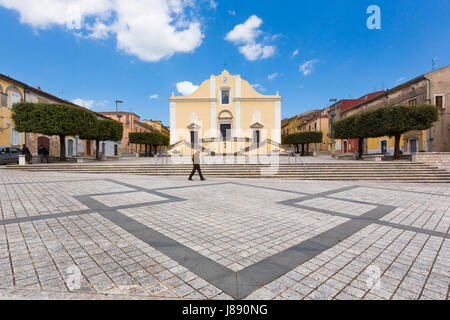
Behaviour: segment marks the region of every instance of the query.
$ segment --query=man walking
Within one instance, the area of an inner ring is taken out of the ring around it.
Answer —
[[[42,145],[40,145],[38,152],[38,153],[40,157],[40,161],[42,164],[44,159],[45,159],[47,164],[48,162],[49,164],[49,151]]]
[[[193,169],[190,176],[189,177],[188,181],[193,181],[193,179],[192,179],[196,171],[198,171],[201,181],[207,180],[203,177],[200,166],[200,153],[201,155],[200,149],[193,154],[192,159],[193,165]]]

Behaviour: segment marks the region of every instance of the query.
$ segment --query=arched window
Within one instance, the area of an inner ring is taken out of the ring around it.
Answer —
[[[261,123],[261,115],[259,111],[258,110],[254,112],[253,115],[253,123]]]
[[[13,86],[11,86],[6,89],[6,94],[9,95],[9,101],[8,108],[12,109],[12,106],[16,103],[17,103],[21,102],[22,98],[22,93]]]
[[[191,124],[197,124],[198,122],[198,114],[194,112],[194,113],[191,114],[190,117]]]

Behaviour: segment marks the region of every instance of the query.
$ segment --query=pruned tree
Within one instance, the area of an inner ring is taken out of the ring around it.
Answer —
[[[295,145],[297,149],[297,153],[299,151],[299,147],[297,146],[301,145],[302,146],[302,150],[301,155],[304,156],[305,154],[305,144],[307,147],[307,153],[309,153],[309,144],[316,143],[321,143],[323,139],[323,133],[321,132],[317,132],[311,131],[313,132],[302,132],[289,135],[285,136],[283,139],[283,144],[288,145]]]
[[[419,106],[396,106],[384,107],[351,116],[335,123],[334,128],[335,138],[340,139],[346,139],[353,138],[358,139],[358,149],[361,158],[363,152],[363,148],[362,144],[364,139],[369,138],[374,138],[386,136],[395,137],[395,144],[394,159],[398,159],[400,155],[400,139],[403,134],[410,131],[421,130],[425,130],[431,128],[434,122],[438,121],[438,114],[436,106],[426,105]]]
[[[115,120],[109,119],[101,120],[97,118],[96,129],[91,131],[89,136],[79,136],[83,139],[95,140],[96,144],[96,160],[101,160],[99,149],[100,141],[121,141],[123,134],[123,124]]]
[[[49,136],[58,136],[60,141],[60,161],[66,161],[65,146],[65,138],[68,136],[92,136],[97,128],[97,118],[93,112],[83,108],[65,104],[37,103],[18,103],[13,106],[13,119],[16,131],[43,134]]]
[[[134,133],[129,133],[129,139],[131,143],[136,144],[141,144],[145,145],[145,150],[146,156],[148,153],[148,147],[150,147],[150,156],[153,156],[153,149],[157,149],[158,146],[167,146],[170,140],[167,136],[158,132],[136,132]]]

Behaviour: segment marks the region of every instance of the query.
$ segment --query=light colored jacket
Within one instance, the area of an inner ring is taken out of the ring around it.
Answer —
[[[194,153],[192,157],[193,164],[200,164],[200,151],[198,151]]]

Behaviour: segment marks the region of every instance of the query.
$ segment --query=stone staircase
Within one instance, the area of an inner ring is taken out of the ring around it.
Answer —
[[[437,167],[419,163],[405,162],[340,162],[338,163],[308,163],[304,165],[282,163],[275,166],[259,164],[218,164],[202,165],[203,174],[207,177],[236,178],[271,178],[313,180],[349,180],[405,182],[426,183],[450,183],[450,172]],[[5,170],[17,170],[35,172],[59,172],[105,174],[127,174],[161,176],[188,176],[192,168],[189,164],[99,164],[92,163],[85,164],[51,164],[20,166],[7,166]]]

